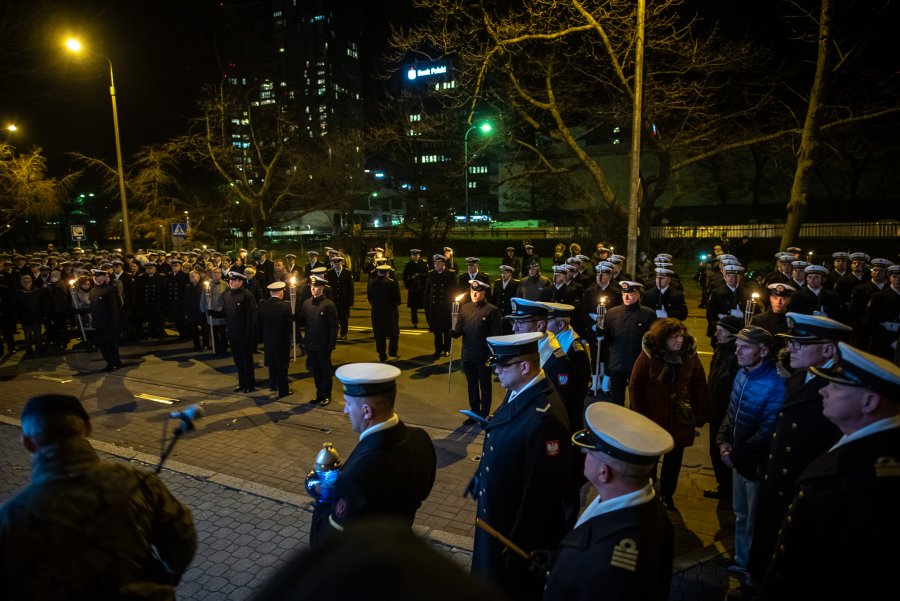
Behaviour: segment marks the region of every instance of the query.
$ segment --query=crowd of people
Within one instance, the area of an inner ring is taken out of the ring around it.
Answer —
[[[480,271],[478,257],[467,257],[459,271],[452,248],[431,255],[430,263],[414,248],[401,276],[412,324],[418,328],[420,310],[434,338],[434,361],[449,354],[451,339],[461,338],[469,407],[463,426],[484,428],[484,451],[465,493],[477,503],[472,572],[512,599],[594,599],[602,589],[611,599],[667,599],[675,544],[670,517],[685,449],[707,423],[716,484],[704,496],[731,501],[735,517],[735,549],[730,567],[742,580],[745,594],[763,599],[878,597],[878,591],[892,590],[900,520],[893,504],[900,493],[900,266],[861,253],[834,253],[832,267],[808,264],[797,247],[776,254],[774,270],[758,280],[743,281],[744,267],[734,254],[720,253],[706,270],[702,303],[714,352],[708,374],[698,357],[697,342],[684,325],[689,311],[672,255],[660,252],[641,279],[623,272],[625,258],[598,244],[592,257],[558,247],[551,280],[530,244],[521,258],[511,246],[500,264],[499,279]],[[346,462],[329,495],[321,495],[315,507],[312,543],[316,548],[368,518],[390,516],[409,526],[435,482],[435,449],[426,432],[405,425],[393,409],[400,371],[386,361],[398,353],[400,286],[383,248],[372,249],[363,271],[379,363],[342,365],[335,374],[330,353],[346,337],[354,283],[338,250],[309,251],[306,263],[293,256],[269,262],[266,251],[240,252],[229,265],[220,253],[196,251],[170,257],[159,253],[125,259],[110,255],[28,265],[18,256],[4,261],[4,304],[8,296],[25,333],[26,352],[41,348],[41,326],[48,326],[47,311],[28,312],[29,297],[49,299],[54,285],[70,295],[89,344],[100,346],[110,370],[119,368],[114,348],[121,337],[163,335],[167,317],[198,351],[209,344],[218,353],[231,352],[240,378],[236,392],[255,390],[252,353],[263,342],[270,388],[281,396],[291,393],[286,370],[291,334],[298,332],[316,383],[315,404],[330,403],[332,375],[342,382],[346,413],[361,441]],[[66,430],[68,437],[89,434],[85,413],[68,400],[62,406],[87,426]],[[0,547],[10,539],[12,509],[0,511]],[[496,407],[491,396],[494,375],[507,392]],[[85,287],[88,311],[79,312],[77,288]],[[50,400],[36,401],[38,409],[52,413]]]

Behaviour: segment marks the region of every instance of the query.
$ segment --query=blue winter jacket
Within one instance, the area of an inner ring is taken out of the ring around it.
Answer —
[[[761,480],[778,412],[782,404],[785,391],[785,383],[778,373],[773,359],[766,358],[762,365],[750,371],[742,367],[736,374],[727,411],[716,438],[717,444],[730,443],[733,447],[730,456],[736,470],[744,477],[753,480]]]

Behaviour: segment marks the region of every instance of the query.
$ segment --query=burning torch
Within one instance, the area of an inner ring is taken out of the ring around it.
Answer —
[[[292,361],[296,361],[296,325],[295,316],[296,312],[295,308],[296,302],[296,277],[292,275],[290,279],[290,301],[292,317]]]
[[[758,302],[759,294],[755,292],[751,294],[751,298],[746,301],[745,310],[744,312],[745,326],[749,326],[753,316],[755,305]]]
[[[455,330],[457,324],[459,311],[460,301],[465,297],[467,293],[463,293],[455,297],[452,307],[451,314],[451,329]],[[450,342],[448,370],[448,394],[450,391],[450,387],[452,375],[453,354],[452,356],[453,348],[453,340],[451,337]]]
[[[82,336],[82,339],[85,344],[87,344],[87,340],[82,318],[77,305],[77,301],[75,293],[75,285],[77,280],[73,278],[69,280],[70,291],[72,300],[73,308],[75,311],[76,316]]]
[[[594,390],[595,396],[601,389],[602,380],[604,373],[605,367],[601,361],[602,338],[598,331],[597,344],[596,366],[594,378]],[[600,296],[598,304],[596,308],[597,314],[596,320],[598,329],[602,330],[605,324],[606,304],[607,300],[607,296]]]
[[[204,282],[207,311],[207,319],[212,347],[213,354],[217,352],[214,332],[213,319],[211,313],[212,309],[211,302],[211,296],[210,281],[206,279]]]

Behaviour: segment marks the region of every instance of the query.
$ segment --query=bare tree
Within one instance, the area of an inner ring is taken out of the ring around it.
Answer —
[[[52,178],[47,176],[46,160],[40,148],[36,147],[24,153],[18,153],[12,145],[0,144],[0,217],[4,225],[10,225],[19,217],[44,219],[58,215],[62,200],[67,192],[80,176],[81,172],[73,172],[62,178]]]

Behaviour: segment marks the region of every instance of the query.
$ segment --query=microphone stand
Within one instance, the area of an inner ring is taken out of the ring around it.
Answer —
[[[160,460],[155,469],[154,473],[159,474],[165,462],[173,451],[175,445],[180,437],[187,432],[195,430],[194,422],[190,420],[183,420],[181,424],[175,429],[172,437],[167,446],[161,455]]]

